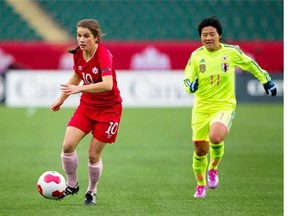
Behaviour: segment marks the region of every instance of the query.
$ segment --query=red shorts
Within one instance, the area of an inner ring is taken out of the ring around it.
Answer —
[[[72,126],[77,128],[81,130],[87,134],[91,131],[94,137],[98,140],[105,143],[111,143],[115,142],[117,135],[122,112],[122,105],[123,104],[119,103],[112,106],[106,107],[102,107],[92,108],[87,106],[81,103],[76,110],[68,123],[68,126]]]

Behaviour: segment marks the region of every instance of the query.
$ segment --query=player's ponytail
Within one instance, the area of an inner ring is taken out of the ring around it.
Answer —
[[[67,49],[68,52],[72,54],[75,54],[76,53],[79,48],[80,50],[80,46],[79,45],[75,47],[71,47]]]

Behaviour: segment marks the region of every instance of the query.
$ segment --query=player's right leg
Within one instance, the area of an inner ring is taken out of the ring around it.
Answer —
[[[80,188],[78,182],[77,183],[74,187],[67,186],[62,196],[59,197],[58,200],[62,200],[64,198],[68,195],[73,195],[78,193]]]
[[[207,155],[209,150],[209,142],[205,141],[194,141],[195,146],[195,150],[193,154],[193,163],[192,165],[193,169],[196,179],[197,184],[196,189],[194,196],[196,198],[202,198],[206,196],[206,171],[208,163]]]
[[[65,171],[66,175],[67,186],[63,195],[59,198],[60,200],[69,195],[77,194],[79,190],[79,185],[78,183],[77,176],[78,158],[76,150],[76,148],[79,143],[86,134],[82,131],[76,127],[68,126],[66,130],[66,131],[63,143],[61,158],[63,170]]]
[[[208,162],[207,156],[209,151],[209,146],[208,137],[209,131],[210,113],[201,112],[197,112],[197,110],[193,109],[192,117],[192,125],[193,137],[194,149],[192,166],[196,179],[197,184],[196,189],[196,191],[194,195],[195,198],[202,198],[206,196],[206,173]]]

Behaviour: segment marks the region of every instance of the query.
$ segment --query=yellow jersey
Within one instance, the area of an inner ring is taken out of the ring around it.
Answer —
[[[194,106],[199,111],[203,110],[204,111],[219,109],[226,109],[233,110],[236,108],[235,87],[235,69],[237,66],[246,71],[251,73],[263,84],[271,80],[271,79],[267,71],[263,70],[252,58],[248,56],[237,46],[220,43],[221,47],[218,51],[209,51],[203,46],[194,51],[191,55],[184,72],[183,87],[188,94],[192,93],[190,89],[190,83],[197,79],[198,79],[199,85],[198,89],[195,93]]]

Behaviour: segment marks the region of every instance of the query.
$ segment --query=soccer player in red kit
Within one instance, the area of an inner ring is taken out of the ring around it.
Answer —
[[[68,195],[72,195],[78,193],[79,187],[77,176],[78,158],[76,149],[81,140],[89,133],[91,132],[93,136],[90,142],[88,153],[88,166],[89,184],[85,196],[84,205],[92,205],[96,204],[96,199],[97,187],[103,168],[101,154],[106,144],[115,142],[122,112],[122,99],[117,85],[116,74],[111,53],[99,42],[103,35],[99,23],[93,19],[84,19],[77,22],[77,38],[78,46],[67,51],[74,54],[74,71],[67,83],[61,85],[62,94],[50,107],[51,111],[55,112],[59,110],[66,99],[72,94],[82,93],[79,105],[68,123],[63,143],[61,158],[63,168],[66,174],[67,182],[67,187],[61,199]]]

